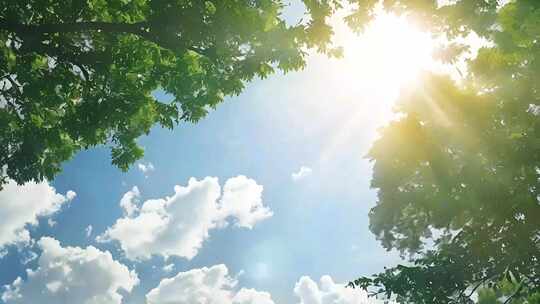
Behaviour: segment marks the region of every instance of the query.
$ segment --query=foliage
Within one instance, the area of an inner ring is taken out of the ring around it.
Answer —
[[[281,14],[286,2],[279,0],[218,0],[206,1],[174,0],[70,0],[66,1],[44,0],[2,0],[0,7],[0,168],[4,168],[0,181],[10,178],[20,183],[32,180],[52,179],[61,169],[61,164],[80,150],[103,144],[111,146],[112,162],[123,170],[144,154],[135,139],[148,132],[155,123],[170,129],[181,121],[196,122],[228,95],[240,94],[246,82],[256,77],[264,78],[276,70],[289,71],[303,68],[307,51],[311,48],[330,55],[337,55],[339,50],[328,47],[332,31],[326,20],[339,5],[336,0],[305,0],[307,21],[294,25],[287,25]],[[175,97],[171,103],[158,102],[151,94],[159,89]]]
[[[498,282],[490,287],[482,288],[478,290],[478,304],[503,304],[519,287],[516,283],[512,283],[511,281],[505,279],[500,282]],[[514,298],[513,303],[520,304],[540,304],[540,293],[535,293],[524,297],[518,298]]]
[[[493,0],[468,0],[454,1],[445,6],[437,6],[436,1],[386,0],[387,9],[410,15],[428,25],[435,32],[453,39],[474,31],[490,41],[490,45],[481,49],[476,58],[468,62],[468,76],[459,84],[446,76],[426,74],[418,86],[402,92],[397,107],[401,117],[384,128],[368,156],[374,163],[372,186],[378,190],[378,201],[370,213],[370,228],[387,249],[396,249],[409,254],[410,263],[387,269],[381,273],[354,281],[350,284],[393,297],[403,303],[470,303],[476,292],[482,296],[482,303],[537,303],[540,290],[540,21],[540,2],[531,0],[514,0],[501,7]],[[500,292],[502,281],[509,282],[510,291]],[[364,16],[374,7],[363,6]]]

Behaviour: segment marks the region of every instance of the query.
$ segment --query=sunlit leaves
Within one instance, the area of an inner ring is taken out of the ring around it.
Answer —
[[[475,31],[489,40],[490,45],[480,49],[476,58],[468,62],[468,73],[459,86],[448,77],[433,75],[424,76],[415,87],[402,91],[396,110],[402,115],[381,131],[381,136],[374,144],[368,156],[374,163],[372,186],[378,190],[378,204],[370,211],[370,228],[387,249],[396,249],[409,254],[411,265],[394,267],[372,277],[358,279],[352,285],[394,296],[404,303],[469,303],[475,292],[479,291],[480,303],[535,303],[540,287],[540,223],[537,219],[540,215],[540,116],[534,111],[539,103],[540,51],[538,47],[540,6],[537,1],[512,1],[502,7],[497,7],[497,1],[469,1],[461,0],[439,7],[430,6],[429,1],[385,1],[386,8],[425,18],[432,31],[451,37]],[[449,62],[461,52],[459,44],[442,56]]]

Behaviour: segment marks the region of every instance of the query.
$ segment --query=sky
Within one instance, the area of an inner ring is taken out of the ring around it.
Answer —
[[[240,96],[229,97],[197,124],[182,124],[171,131],[157,127],[138,141],[145,149],[145,156],[125,174],[112,165],[107,147],[100,147],[81,152],[64,166],[63,171],[54,181],[20,186],[9,184],[0,194],[0,217],[9,219],[0,225],[0,303],[172,303],[256,303],[353,304],[376,303],[359,290],[344,289],[343,284],[360,276],[376,273],[401,261],[397,252],[386,252],[369,229],[368,212],[376,201],[376,191],[370,188],[371,165],[366,156],[379,128],[395,117],[391,110],[401,86],[414,80],[419,71],[432,65],[430,38],[394,16],[382,15],[364,34],[357,36],[336,20],[336,41],[345,47],[345,59],[333,59],[317,54],[310,54],[306,69],[250,82]],[[286,13],[291,20],[301,15],[301,8],[293,6]],[[165,101],[172,97],[157,91],[156,98]]]

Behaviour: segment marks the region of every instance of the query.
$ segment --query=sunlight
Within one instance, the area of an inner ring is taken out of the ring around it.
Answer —
[[[350,28],[342,22],[341,15],[335,22],[336,35],[335,42],[343,47],[344,53],[344,58],[332,61],[324,67],[332,81],[331,86],[335,88],[337,93],[335,99],[345,112],[335,118],[339,123],[334,129],[334,133],[332,139],[321,153],[321,161],[324,161],[353,142],[358,142],[361,137],[367,142],[371,142],[376,136],[376,129],[395,117],[393,108],[401,88],[413,84],[423,70],[439,70],[442,66],[433,59],[432,54],[436,44],[430,33],[421,31],[405,18],[387,13],[381,10],[373,21],[359,34],[352,32]]]
[[[347,38],[343,42],[345,60],[350,67],[356,70],[357,77],[352,77],[351,81],[355,82],[357,78],[366,82],[366,86],[370,91],[368,95],[383,96],[387,93],[395,93],[403,86],[415,80],[422,70],[432,69],[434,65],[432,54],[434,47],[434,41],[429,33],[423,32],[415,27],[405,18],[386,13],[380,13],[373,22],[369,24],[363,33],[359,35],[349,33],[339,38]]]

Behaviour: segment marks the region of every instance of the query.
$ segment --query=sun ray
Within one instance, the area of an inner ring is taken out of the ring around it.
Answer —
[[[334,62],[333,72],[340,77],[338,81],[344,90],[354,96],[344,99],[348,104],[344,104],[342,99],[341,104],[351,109],[345,117],[341,117],[332,138],[320,155],[320,161],[325,162],[344,145],[350,145],[364,125],[361,120],[366,118],[365,112],[370,111],[370,121],[376,120],[376,124],[382,125],[396,116],[392,109],[402,87],[414,85],[420,74],[425,70],[437,70],[439,66],[432,56],[436,42],[430,33],[422,31],[416,27],[404,16],[398,16],[381,10],[374,19],[361,34],[354,33],[345,25],[336,20],[336,43],[344,47],[344,58],[338,62]],[[375,137],[374,130],[369,136]],[[361,130],[365,136],[366,130]]]

